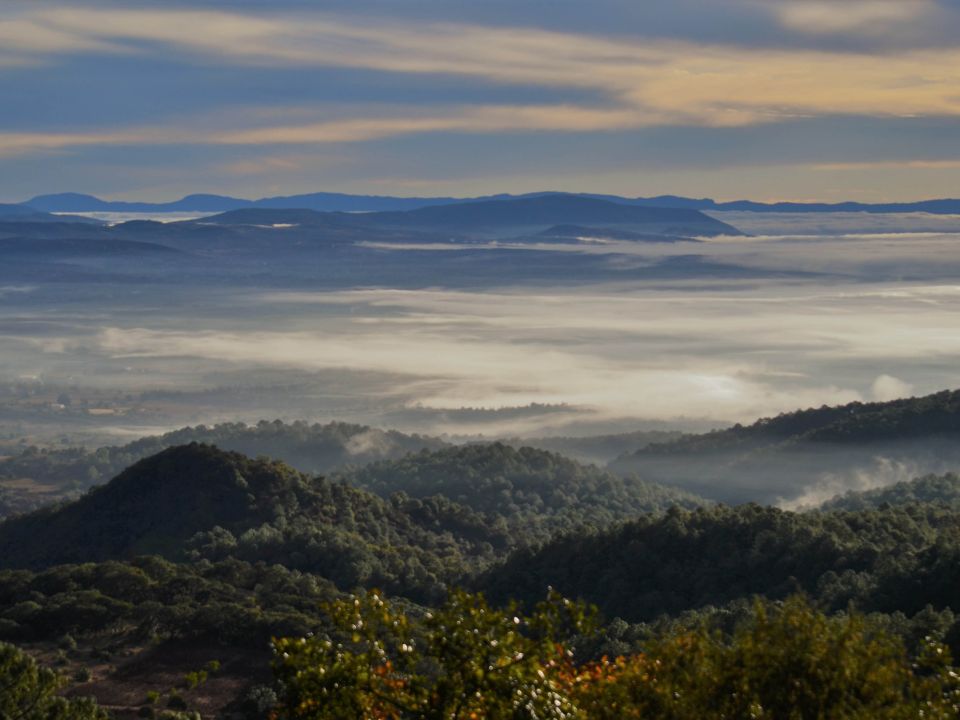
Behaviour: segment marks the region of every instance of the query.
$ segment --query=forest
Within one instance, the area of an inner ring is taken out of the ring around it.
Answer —
[[[47,0],[0,1],[0,720],[960,720],[960,0]]]
[[[15,691],[0,693],[12,718],[81,718],[516,718],[704,717],[704,708],[726,708],[727,717],[918,717],[956,717],[959,692],[951,658],[960,653],[960,481],[955,474],[934,475],[834,497],[817,508],[792,511],[753,503],[727,506],[642,476],[579,462],[558,452],[497,442],[458,445],[359,426],[263,423],[194,428],[108,450],[28,450],[5,461],[11,475],[49,479],[60,469],[131,463],[108,481],[42,508],[12,514],[0,523],[0,665]],[[822,408],[728,432],[671,442],[717,446],[754,436],[793,438],[848,422],[847,413]],[[942,394],[927,402],[872,409],[854,425],[873,438],[904,412],[953,412],[954,396]],[[779,691],[786,677],[793,685],[788,699]],[[221,447],[241,444],[256,457]]]

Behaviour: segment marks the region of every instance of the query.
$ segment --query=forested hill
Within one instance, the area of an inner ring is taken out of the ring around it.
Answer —
[[[383,461],[338,474],[336,478],[386,497],[398,492],[417,498],[442,495],[491,519],[519,524],[542,540],[555,531],[584,525],[599,527],[644,513],[661,511],[673,505],[694,507],[707,502],[688,493],[630,477],[624,478],[590,465],[584,465],[558,454],[529,447],[516,448],[500,443],[470,445],[416,453],[397,460]]]
[[[253,457],[262,455],[279,459],[304,472],[320,474],[347,464],[363,464],[376,460],[395,458],[425,448],[436,449],[447,445],[442,440],[429,437],[382,430],[361,425],[336,422],[326,424],[286,423],[262,421],[254,426],[238,423],[226,423],[208,426],[187,427],[158,436],[146,437],[124,445],[88,450],[81,448],[54,450],[28,449],[19,455],[0,461],[0,478],[27,478],[54,486],[84,488],[110,479],[137,461],[169,447],[195,442],[210,444]]]
[[[643,518],[606,531],[560,537],[536,552],[522,551],[482,579],[478,585],[496,599],[517,598],[534,603],[551,586],[567,597],[582,598],[599,606],[607,616],[638,622],[747,599],[756,594],[778,599],[804,591],[822,606],[841,611],[851,602],[868,611],[916,613],[930,603],[935,609],[960,608],[960,538],[956,532],[960,515],[950,509],[918,505],[852,513],[794,513],[747,504],[738,508],[718,507],[693,511],[671,510],[665,516]]]
[[[611,468],[621,472],[633,471],[652,481],[672,483],[714,499],[730,502],[778,502],[801,498],[829,479],[834,486],[843,484],[844,478],[867,475],[880,485],[931,472],[941,473],[960,468],[960,391],[944,391],[929,396],[885,402],[858,403],[798,411],[700,435],[690,435],[665,443],[652,444],[612,461]]]
[[[405,503],[400,500],[388,501],[349,486],[306,476],[280,462],[249,458],[205,445],[193,444],[169,449],[134,465],[109,483],[60,508],[43,510],[0,523],[0,567],[44,567],[62,563],[123,559],[153,553],[173,559],[219,559],[230,557],[251,561],[263,561],[314,572],[345,588],[361,585],[375,585],[419,597],[507,552],[514,542],[501,528],[490,526],[472,512],[441,497]]]
[[[736,425],[730,428],[700,435],[689,435],[664,443],[652,443],[639,452],[645,454],[688,452],[701,453],[724,452],[774,444],[810,442],[849,443],[881,442],[915,437],[960,436],[960,390],[947,390],[923,397],[868,403],[855,402],[839,406],[825,406],[786,413],[770,418],[761,419],[748,426]]]
[[[821,509],[825,511],[840,510],[852,511],[878,508],[887,505],[903,505],[919,503],[939,504],[945,506],[960,509],[960,476],[952,472],[942,476],[930,475],[908,481],[900,482],[890,486],[859,492],[850,492],[836,497],[822,504]]]

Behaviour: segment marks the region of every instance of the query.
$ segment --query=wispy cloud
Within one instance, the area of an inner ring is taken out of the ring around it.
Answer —
[[[929,0],[790,0],[776,8],[781,22],[790,29],[810,33],[873,35],[898,31],[937,12],[937,4]]]
[[[895,117],[960,115],[960,51],[953,48],[878,54],[693,44],[660,40],[636,41],[542,30],[451,24],[419,25],[315,15],[267,17],[229,12],[174,10],[114,10],[46,7],[0,24],[0,44],[16,57],[49,59],[58,53],[176,53],[205,56],[218,63],[356,68],[399,74],[453,74],[495,83],[535,85],[597,91],[606,100],[593,106],[578,102],[521,105],[484,103],[380,108],[373,106],[357,115],[332,117],[329,109],[302,110],[298,122],[243,127],[242,122],[215,131],[198,129],[188,122],[157,129],[133,128],[107,133],[7,133],[0,135],[0,154],[99,144],[299,144],[356,142],[419,133],[491,133],[536,130],[567,132],[607,131],[670,125],[732,127],[821,115],[863,115]],[[865,22],[894,20],[916,3],[864,2],[839,3],[793,2],[782,5],[782,22],[813,27],[858,27]]]
[[[849,162],[816,163],[808,166],[813,169],[828,171],[898,169],[919,169],[923,170],[952,169],[960,169],[960,159],[949,159],[884,160]]]

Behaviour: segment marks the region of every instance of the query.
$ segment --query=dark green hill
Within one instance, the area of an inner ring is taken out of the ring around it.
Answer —
[[[292,506],[302,500],[310,485],[305,477],[278,462],[254,461],[237,454],[229,454],[209,446],[195,444],[170,449],[134,465],[105,485],[94,490],[72,504],[14,519],[0,525],[0,556],[6,566],[40,566],[58,563],[106,560],[146,554],[178,555],[191,536],[216,525],[234,530],[257,525],[273,518],[272,508]]]
[[[960,466],[960,391],[944,391],[932,395],[887,402],[859,403],[797,411],[701,435],[690,435],[665,443],[653,444],[611,462],[611,469],[622,472],[635,472],[652,481],[672,483],[714,499],[730,502],[754,501],[771,502],[801,498],[829,482],[835,487],[843,484],[845,476],[872,475],[876,485],[892,483],[905,471],[914,476],[931,472],[942,473]]]
[[[851,492],[837,496],[823,504],[820,509],[825,511],[842,510],[853,511],[880,508],[885,505],[903,505],[919,503],[939,504],[960,510],[960,477],[952,472],[942,476],[930,475],[908,481],[899,482],[893,485],[862,492]]]
[[[401,500],[388,501],[346,485],[308,477],[277,461],[251,459],[210,446],[194,444],[169,449],[135,464],[109,483],[64,506],[6,520],[0,524],[0,567],[42,568],[57,564],[122,559],[153,553],[175,560],[233,558],[281,564],[325,576],[341,587],[375,585],[419,597],[442,589],[442,584],[505,553],[513,542],[501,529],[489,527],[479,516],[440,497],[406,504]]]
[[[615,521],[645,513],[661,511],[674,505],[694,507],[705,501],[688,493],[631,478],[622,478],[591,465],[584,465],[558,454],[529,447],[516,448],[500,443],[469,445],[413,454],[397,460],[378,462],[336,476],[341,480],[384,496],[399,492],[417,498],[442,495],[494,521],[499,520],[518,525],[541,539],[558,530],[580,526],[605,526]]]
[[[591,534],[576,534],[556,539],[537,551],[519,551],[502,566],[492,570],[478,584],[498,601],[512,597],[533,603],[551,586],[567,597],[578,597],[597,604],[607,616],[642,621],[751,598],[755,594],[779,599],[802,590],[825,607],[841,611],[851,602],[868,611],[916,613],[930,603],[936,609],[960,607],[960,513],[944,508],[918,505],[854,513],[794,513],[747,504],[738,508],[718,507],[690,512],[675,509],[662,516],[646,516],[616,528]]]

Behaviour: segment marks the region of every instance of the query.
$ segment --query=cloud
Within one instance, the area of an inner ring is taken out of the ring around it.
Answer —
[[[239,369],[273,367],[314,373],[341,368],[360,373],[391,373],[404,377],[402,393],[412,401],[439,408],[521,406],[534,402],[592,409],[600,417],[674,418],[682,415],[741,421],[798,407],[859,400],[882,393],[902,393],[911,374],[922,371],[925,382],[940,383],[929,374],[929,363],[948,369],[960,353],[960,342],[945,342],[960,300],[960,290],[946,286],[824,286],[767,284],[709,289],[700,283],[686,287],[648,289],[612,284],[579,289],[521,291],[367,290],[308,293],[272,293],[247,300],[291,322],[268,329],[211,328],[196,332],[116,327],[104,329],[97,338],[97,352],[128,364],[160,358],[195,358]],[[873,383],[861,377],[866,363],[890,368],[891,376]],[[823,250],[807,245],[807,253],[818,256]]]
[[[960,169],[960,159],[938,159],[934,160],[924,159],[914,160],[885,160],[846,162],[817,163],[808,165],[811,169],[827,171],[848,171],[894,169],[947,170]]]
[[[792,0],[781,5],[778,9],[779,19],[784,26],[790,29],[808,33],[877,35],[899,30],[914,23],[937,10],[937,4],[928,0]]]
[[[913,395],[913,386],[897,378],[885,374],[877,377],[874,382],[871,389],[873,398],[878,401],[886,401],[909,397]]]
[[[202,144],[247,145],[349,143],[421,133],[494,133],[524,131],[597,132],[665,126],[737,127],[824,115],[895,117],[960,116],[960,52],[955,47],[875,53],[688,43],[661,39],[626,39],[546,30],[445,23],[424,24],[312,14],[264,16],[221,11],[93,9],[48,7],[21,12],[0,25],[0,45],[15,57],[49,61],[59,53],[130,53],[199,58],[213,64],[360,69],[393,74],[444,74],[504,85],[529,85],[598,93],[599,101],[589,105],[583,102],[382,106],[372,104],[347,117],[330,97],[326,106],[299,109],[297,122],[266,124],[249,111],[218,129],[186,119],[160,128],[126,128],[109,132],[7,133],[0,135],[0,152],[4,155],[101,144]],[[780,6],[782,22],[814,27],[852,27],[897,17],[901,6],[924,7],[919,3],[864,2],[793,2]]]
[[[710,418],[713,422],[747,421],[796,408],[930,392],[957,385],[960,339],[954,331],[960,306],[960,288],[955,281],[956,236],[834,236],[827,238],[772,237],[704,242],[696,251],[719,261],[766,268],[768,272],[822,267],[834,274],[824,277],[710,281],[666,279],[548,287],[395,290],[375,288],[337,291],[252,293],[239,287],[215,302],[199,302],[186,285],[173,306],[147,287],[138,312],[112,316],[96,304],[74,314],[69,326],[15,322],[1,330],[9,362],[5,374],[28,372],[51,379],[73,377],[121,389],[228,387],[242,399],[236,388],[290,385],[291,379],[314,378],[315,394],[298,393],[297,412],[342,416],[367,421],[419,402],[428,408],[521,407],[534,403],[569,406],[571,414],[599,421],[633,419]],[[910,276],[946,264],[949,278],[938,282],[896,281],[910,255],[915,256]],[[642,253],[689,253],[689,248],[635,246],[629,260],[650,261]],[[423,257],[423,282],[454,282]],[[257,390],[248,403],[266,403],[270,392]],[[875,262],[888,269],[886,276],[871,270]]]
[[[92,51],[116,53],[125,51],[123,47],[109,42],[80,28],[59,27],[44,17],[40,11],[22,16],[0,17],[0,46],[5,54],[12,55],[18,51],[21,58],[40,58],[52,53],[62,53],[84,51]]]
[[[234,175],[259,175],[271,173],[302,170],[305,166],[305,158],[298,155],[281,155],[275,156],[259,157],[225,163],[219,168],[224,172]],[[316,162],[317,158],[311,158],[312,163]]]

